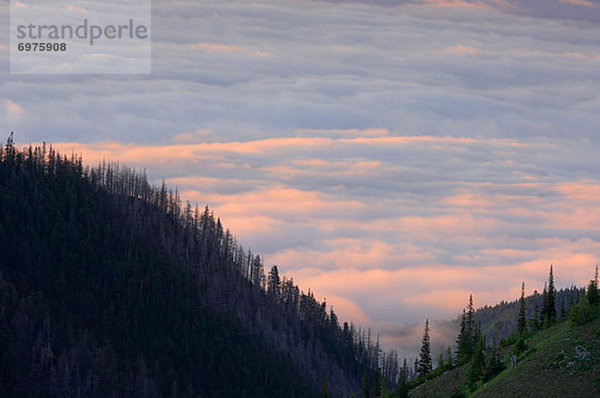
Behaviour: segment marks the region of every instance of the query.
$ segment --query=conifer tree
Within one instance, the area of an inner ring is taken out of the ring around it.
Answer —
[[[417,377],[419,375],[418,371],[419,367],[419,363],[418,358],[415,358],[413,370],[413,377]]]
[[[470,347],[470,343],[471,339],[470,332],[467,328],[466,323],[466,313],[463,308],[463,313],[461,317],[460,330],[459,335],[457,341],[457,353],[456,358],[457,364],[461,364],[467,362],[470,358],[471,352]]]
[[[548,300],[548,293],[547,284],[545,281],[542,296],[542,307],[540,315],[542,325],[546,326],[547,325],[549,321],[548,316],[549,312],[548,307],[549,309]]]
[[[473,297],[471,293],[470,295],[467,310],[466,326],[469,331],[473,331],[474,327],[474,314]]]
[[[590,305],[594,305],[599,302],[600,302],[600,298],[598,288],[598,265],[596,265],[595,271],[595,275],[593,280],[590,280],[590,282],[588,286],[588,290],[587,294]]]
[[[519,301],[518,325],[518,334],[521,335],[527,332],[526,308],[525,303],[525,299],[524,282],[522,282],[522,286],[521,295]]]
[[[536,300],[534,305],[534,309],[531,317],[529,321],[530,323],[530,329],[533,331],[538,331],[540,328],[540,314],[538,302],[536,296]]]
[[[473,358],[470,365],[468,373],[468,378],[471,383],[475,383],[483,377],[485,373],[485,354],[484,352],[485,348],[485,344],[482,338],[479,338],[474,350]]]
[[[474,329],[472,341],[472,352],[474,352],[477,345],[478,344],[480,339],[484,339],[485,344],[485,340],[483,335],[481,326],[481,322],[479,321]],[[484,347],[485,349],[485,345],[484,343]]]
[[[473,354],[477,341],[479,335],[477,327],[474,320],[474,313],[473,298],[471,293],[466,311],[465,309],[462,314],[460,332],[457,341],[457,355],[456,360],[457,364],[461,364],[470,360]]]
[[[432,368],[432,363],[430,341],[429,331],[430,332],[428,320],[427,318],[425,325],[424,330],[421,347],[420,357],[418,365],[418,375],[422,376],[426,375],[431,372]]]
[[[547,299],[547,316],[550,324],[553,324],[556,320],[556,290],[554,284],[553,270],[553,266],[551,264],[550,268],[548,284]]]
[[[395,396],[399,398],[407,398],[408,396],[409,389],[408,382],[408,373],[407,375],[408,370],[406,366],[404,366],[400,369],[400,370],[397,383],[398,385]],[[405,365],[406,365],[406,359],[405,361]]]
[[[279,275],[277,266],[274,264],[269,272],[267,283],[267,293],[276,300],[278,300],[280,296],[281,286],[281,281]]]
[[[489,380],[506,368],[504,367],[506,366],[502,363],[500,355],[500,350],[497,344],[495,342],[492,348],[491,347],[491,352],[489,356],[490,358],[487,365],[484,380],[485,381]]]
[[[436,369],[441,369],[445,367],[445,361],[443,353],[440,353],[437,358],[436,365]]]
[[[454,365],[453,357],[452,354],[452,350],[450,346],[447,348],[446,359],[446,364],[448,368],[452,368]]]

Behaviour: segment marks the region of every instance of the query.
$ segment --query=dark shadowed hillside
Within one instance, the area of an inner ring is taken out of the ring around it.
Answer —
[[[291,279],[280,278],[276,266],[264,273],[261,257],[243,249],[210,211],[181,205],[177,194],[150,185],[144,174],[109,163],[92,169],[83,166],[81,159],[64,157],[45,146],[18,151],[10,140],[0,151],[0,396],[124,396],[288,397],[313,396],[326,391],[332,396],[346,397],[370,386],[380,386],[382,377],[393,378],[397,370],[395,355],[381,357],[378,345],[346,323],[340,325],[334,312],[295,285]]]

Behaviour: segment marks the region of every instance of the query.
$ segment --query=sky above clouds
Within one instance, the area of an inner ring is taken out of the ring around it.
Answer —
[[[600,117],[600,2],[584,0],[466,0],[196,1],[153,1],[153,73],[148,76],[24,76],[8,74],[8,29],[0,29],[0,125],[5,135],[14,130],[18,143],[51,142],[66,152],[79,151],[91,162],[106,158],[146,168],[150,178],[177,186],[185,200],[211,206],[244,245],[262,254],[267,265],[278,264],[283,272],[331,303],[342,318],[375,328],[389,345],[414,346],[425,318],[451,318],[458,314],[472,291],[477,306],[517,298],[523,280],[529,293],[541,289],[550,264],[554,264],[558,287],[587,282],[600,255]],[[8,1],[0,2],[0,20],[8,22]]]

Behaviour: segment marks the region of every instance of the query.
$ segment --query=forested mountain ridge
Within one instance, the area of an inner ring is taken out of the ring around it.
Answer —
[[[362,389],[377,389],[386,378],[392,385],[398,368],[395,354],[381,355],[378,343],[371,342],[370,333],[339,322],[335,313],[309,293],[303,293],[290,279],[281,279],[275,266],[265,276],[261,257],[243,249],[207,208],[201,210],[181,205],[177,193],[169,192],[164,184],[159,188],[150,186],[144,174],[113,164],[103,164],[95,168],[84,167],[81,158],[62,156],[47,146],[17,150],[11,139],[0,150],[0,396],[138,396],[275,397],[314,396],[320,393],[346,398]]]

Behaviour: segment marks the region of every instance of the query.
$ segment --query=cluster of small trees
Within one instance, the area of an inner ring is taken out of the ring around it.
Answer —
[[[528,325],[533,332],[553,325],[558,319],[556,305],[556,290],[554,284],[553,267],[551,264],[550,268],[548,281],[544,283],[542,298],[542,306],[541,313],[537,299],[533,311],[528,321],[526,318],[526,307],[524,298],[525,292],[524,282],[522,283],[521,292],[521,296],[519,300],[519,311],[517,323],[517,333],[521,335],[527,332]],[[564,301],[562,302],[563,308],[561,315],[564,319]]]
[[[470,295],[468,304],[461,317],[461,322],[460,331],[457,339],[456,364],[461,365],[470,362],[467,378],[469,382],[472,386],[479,380],[487,381],[493,377],[503,369],[503,365],[500,359],[497,336],[489,347],[486,343],[486,339],[481,330],[481,324],[474,321],[474,312],[472,295]]]
[[[594,278],[589,283],[586,291],[584,291],[580,294],[579,299],[570,312],[570,317],[575,324],[583,324],[597,317],[599,312],[598,307],[600,304],[600,296],[598,288],[598,266],[596,266]]]
[[[557,322],[566,320],[570,316],[573,321],[577,323],[582,323],[590,319],[591,311],[591,307],[599,302],[598,293],[598,268],[596,265],[595,276],[590,281],[587,287],[579,289],[574,287],[564,291],[557,292],[554,283],[553,265],[550,266],[548,281],[544,283],[544,288],[540,299],[538,294],[534,294],[535,303],[532,312],[528,318],[525,298],[525,285],[522,283],[517,322],[517,327],[516,334],[513,335],[512,341],[521,336],[525,336],[530,332],[534,332],[551,326]],[[560,307],[556,301],[557,293],[560,293]],[[568,296],[568,303],[565,302],[565,296]],[[541,301],[541,310],[538,302]]]

